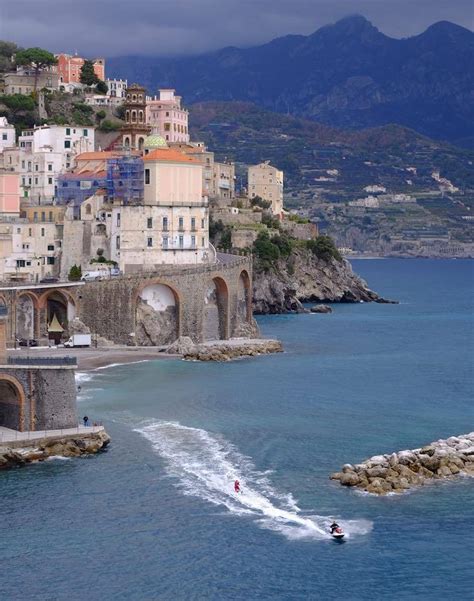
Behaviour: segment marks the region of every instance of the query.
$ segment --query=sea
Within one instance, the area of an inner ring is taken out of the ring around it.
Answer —
[[[258,317],[263,335],[283,340],[285,353],[219,364],[164,360],[119,366],[78,374],[80,414],[104,423],[113,440],[107,452],[79,459],[56,459],[0,474],[0,597],[1,601],[150,600],[355,600],[474,600],[474,478],[464,477],[435,483],[398,495],[377,497],[344,487],[328,478],[346,462],[359,462],[373,455],[418,447],[435,440],[474,430],[473,379],[474,335],[473,323],[474,262],[467,260],[353,260],[353,267],[380,295],[401,301],[397,304],[335,304],[331,315],[309,314]],[[328,537],[328,524],[335,518],[348,534],[342,544]],[[233,493],[233,480],[240,479],[242,494]]]

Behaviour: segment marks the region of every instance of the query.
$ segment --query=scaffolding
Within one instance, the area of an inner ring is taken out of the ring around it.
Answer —
[[[106,183],[107,195],[114,203],[127,205],[143,203],[144,189],[144,174],[143,161],[141,157],[133,156],[128,155],[107,160],[107,179]]]

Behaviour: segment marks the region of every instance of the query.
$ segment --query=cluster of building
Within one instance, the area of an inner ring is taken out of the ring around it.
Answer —
[[[99,258],[107,265],[116,265],[123,274],[155,270],[162,264],[190,265],[215,262],[216,253],[209,240],[209,203],[230,208],[235,198],[235,164],[229,160],[219,162],[203,143],[191,141],[188,126],[188,111],[181,106],[181,99],[172,89],[163,89],[153,98],[147,96],[144,88],[136,84],[123,88],[123,80],[106,80],[110,85],[108,93],[123,102],[125,123],[105,151],[100,148],[99,136],[94,127],[43,125],[22,131],[16,140],[15,129],[4,117],[0,118],[0,281],[38,282],[47,277],[66,279],[74,264],[86,272]],[[249,167],[249,199],[259,197],[268,202],[274,215],[281,216],[283,211],[283,173],[267,163]],[[54,75],[62,85],[78,85],[83,58],[59,55]],[[105,77],[104,59],[96,59],[94,68],[99,79]]]

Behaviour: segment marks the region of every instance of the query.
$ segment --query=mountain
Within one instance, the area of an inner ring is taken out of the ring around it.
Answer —
[[[126,56],[108,59],[108,69],[111,74],[143,83],[152,92],[159,87],[175,87],[188,104],[203,101],[249,101],[270,110],[302,117],[333,126],[356,129],[395,123],[403,125],[435,139],[442,139],[468,146],[474,145],[474,32],[448,22],[435,23],[420,35],[405,39],[393,39],[383,34],[362,16],[351,16],[324,27],[309,36],[289,35],[260,46],[243,49],[230,47],[200,56],[176,58]]]

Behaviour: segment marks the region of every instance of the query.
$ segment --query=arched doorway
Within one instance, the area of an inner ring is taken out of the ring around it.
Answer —
[[[176,340],[179,336],[179,298],[177,292],[168,285],[161,283],[156,283],[145,286],[139,293],[137,299],[135,321],[136,319],[135,338],[137,345],[152,346],[160,346],[170,344]]]
[[[15,333],[17,338],[29,340],[35,338],[35,328],[36,306],[36,299],[29,294],[24,293],[19,295],[16,301],[16,314]]]
[[[54,340],[57,345],[68,328],[68,324],[75,316],[75,306],[71,299],[65,294],[58,290],[54,290],[53,292],[49,293],[46,299],[46,314],[48,338]]]
[[[24,405],[25,397],[23,389],[20,383],[14,377],[2,374],[0,374],[0,426],[15,430],[24,431]]]
[[[226,283],[221,277],[215,277],[209,284],[206,290],[204,301],[204,320],[203,335],[205,340],[209,340],[228,339],[228,301],[228,288]]]
[[[240,322],[250,322],[252,317],[251,297],[250,288],[250,279],[247,271],[243,270],[239,276],[238,289],[237,311]]]

